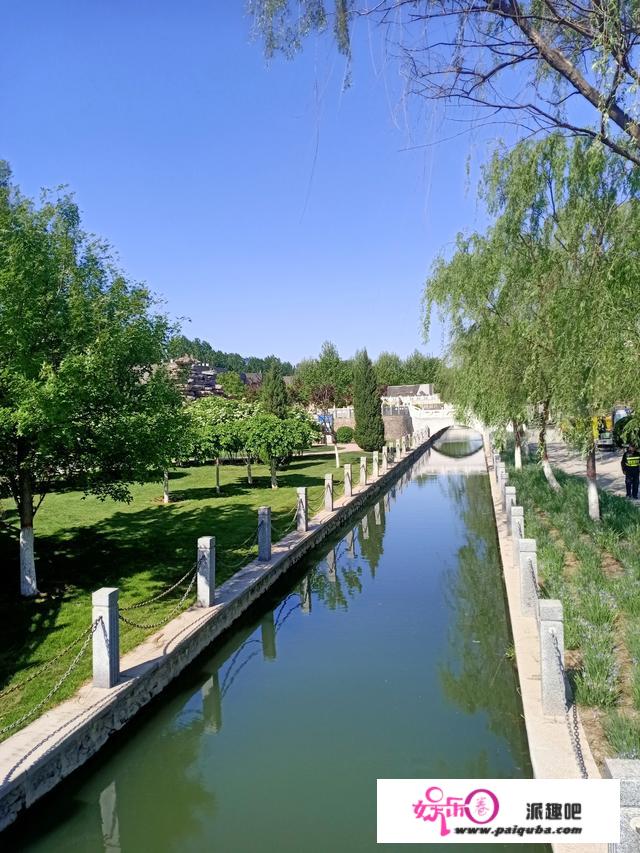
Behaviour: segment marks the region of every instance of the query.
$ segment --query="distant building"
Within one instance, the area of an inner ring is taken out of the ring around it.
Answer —
[[[169,362],[169,369],[180,381],[182,385],[184,396],[188,399],[192,400],[207,396],[223,396],[223,390],[218,379],[227,371],[216,368],[209,364],[200,362],[189,355],[184,355]],[[262,383],[262,375],[258,373],[249,373],[241,372],[239,375],[242,381],[248,388],[259,389]]]
[[[408,384],[406,385],[388,385],[382,397],[382,401],[388,405],[400,406],[419,401],[426,402],[431,398],[437,397],[438,402],[440,397],[435,393],[433,384]]]

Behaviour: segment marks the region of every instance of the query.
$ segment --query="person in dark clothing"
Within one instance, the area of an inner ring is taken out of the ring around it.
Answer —
[[[622,470],[625,475],[626,496],[634,499],[638,499],[638,493],[640,477],[640,453],[635,444],[630,444],[622,457]]]

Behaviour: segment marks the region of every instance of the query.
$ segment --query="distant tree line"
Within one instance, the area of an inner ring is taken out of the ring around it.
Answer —
[[[291,375],[294,369],[290,362],[281,360],[274,355],[269,355],[263,358],[252,356],[243,356],[237,353],[231,353],[215,350],[209,342],[198,338],[190,339],[182,334],[177,334],[171,338],[168,349],[170,358],[178,358],[184,355],[189,355],[220,370],[237,372],[265,373],[274,365],[278,367],[283,375]]]
[[[341,359],[336,346],[327,340],[323,345],[317,358],[308,358],[300,362],[296,367],[291,388],[291,393],[297,401],[314,404],[322,412],[336,406],[350,405],[353,401],[353,384],[355,359]],[[392,352],[382,352],[372,364],[373,372],[377,383],[379,395],[383,394],[389,385],[420,384],[437,384],[441,368],[441,360],[434,356],[422,354],[417,350],[404,359]]]

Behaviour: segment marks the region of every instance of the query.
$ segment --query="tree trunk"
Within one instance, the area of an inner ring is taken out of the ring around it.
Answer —
[[[249,458],[248,457],[246,465],[247,469],[247,476],[248,484],[251,485],[253,484],[252,474],[251,463],[251,459]]]
[[[216,475],[216,493],[220,495],[220,461],[218,457],[215,461]]]
[[[546,438],[546,426],[548,415],[548,401],[543,402],[542,423],[538,440],[539,452],[543,472],[550,488],[557,493],[561,492],[561,487],[555,476],[548,457]]]
[[[167,469],[163,473],[163,503],[167,505],[170,501],[169,484],[169,473]]]
[[[34,552],[34,539],[33,520],[34,516],[33,503],[33,490],[31,476],[28,472],[21,469],[19,473],[19,488],[20,500],[19,504],[20,518],[20,590],[22,596],[30,597],[38,594]]]
[[[514,464],[516,470],[522,470],[522,457],[521,436],[519,424],[514,420],[512,422],[514,433]]]
[[[587,462],[586,467],[587,475],[588,497],[588,505],[589,517],[595,521],[600,521],[600,510],[599,499],[596,476],[596,452],[595,445],[593,441],[587,455]]]
[[[277,480],[276,467],[276,462],[274,458],[270,462],[271,487],[273,489],[278,488]]]
[[[333,437],[334,442],[335,458],[335,465],[336,469],[340,469],[340,459],[338,445],[336,435],[335,437],[335,433]]]

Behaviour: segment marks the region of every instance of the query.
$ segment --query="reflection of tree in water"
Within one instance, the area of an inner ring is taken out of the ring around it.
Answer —
[[[454,613],[449,637],[452,661],[448,668],[440,670],[443,688],[447,696],[469,714],[482,710],[488,714],[490,728],[495,734],[506,738],[519,766],[528,766],[526,738],[522,726],[521,711],[514,668],[505,655],[511,640],[504,597],[497,540],[486,475],[465,477],[449,477],[446,490],[459,507],[466,526],[466,543],[459,549],[457,567],[448,574],[447,599]]]

